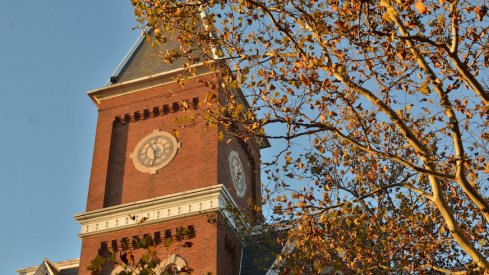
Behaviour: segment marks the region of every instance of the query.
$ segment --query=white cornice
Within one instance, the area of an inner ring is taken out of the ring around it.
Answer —
[[[196,73],[195,75],[191,75],[182,68],[166,71],[161,73],[143,77],[119,83],[112,85],[89,91],[88,95],[97,106],[100,106],[101,101],[107,99],[137,92],[151,88],[160,86],[174,82],[174,77],[179,74],[185,73],[186,78],[192,78],[210,74],[213,73],[212,69],[204,66],[204,63],[198,63],[188,67],[195,69]]]
[[[81,233],[78,235],[82,238],[89,236],[140,226],[141,219],[145,218],[144,225],[151,224],[163,221],[176,219],[184,217],[219,211],[225,216],[233,227],[235,226],[234,219],[227,210],[230,202],[234,208],[238,208],[236,204],[229,193],[224,186],[221,184],[212,186],[146,200],[109,207],[76,215],[74,218],[81,224]],[[135,219],[130,218],[135,216]]]

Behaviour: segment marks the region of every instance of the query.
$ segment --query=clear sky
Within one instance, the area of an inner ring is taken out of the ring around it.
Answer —
[[[40,264],[45,257],[57,261],[79,257],[81,242],[77,236],[80,228],[73,215],[84,211],[89,178],[95,130],[97,110],[85,93],[89,90],[102,87],[137,38],[139,30],[130,30],[136,25],[129,0],[51,0],[47,1],[31,0],[20,1],[0,0],[0,187],[0,274],[15,274],[15,269]]]

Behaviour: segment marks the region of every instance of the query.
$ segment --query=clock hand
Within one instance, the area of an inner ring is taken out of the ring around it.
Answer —
[[[156,157],[160,157],[161,155],[161,150],[159,150],[158,146],[156,146],[150,145],[151,149],[152,147],[153,152]]]
[[[151,166],[155,166],[154,165],[156,158],[156,153],[154,149],[154,148],[151,147],[153,151],[153,156]]]

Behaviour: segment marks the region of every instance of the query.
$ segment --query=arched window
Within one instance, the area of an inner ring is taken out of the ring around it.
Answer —
[[[171,264],[166,265],[163,270],[162,275],[176,275],[180,273],[179,269],[177,265],[173,263],[169,263]]]
[[[163,261],[161,262],[160,267],[162,267],[163,273],[164,275],[185,274],[189,274],[185,271],[187,270],[187,265],[186,261],[182,258],[174,254],[172,254],[167,258]]]
[[[187,265],[186,261],[182,258],[174,254],[172,254],[161,262],[158,266],[153,269],[156,274],[169,275],[184,275],[189,274],[188,272]],[[117,266],[111,273],[111,275],[117,274],[125,270],[125,268],[121,266]]]

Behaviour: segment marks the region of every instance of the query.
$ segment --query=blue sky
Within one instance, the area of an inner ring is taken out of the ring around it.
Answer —
[[[137,38],[139,30],[130,30],[136,25],[129,0],[86,0],[80,1],[60,0],[38,1],[34,0],[20,1],[0,0],[0,116],[1,122],[0,135],[0,187],[0,264],[3,274],[15,274],[15,269],[38,264],[46,257],[54,261],[79,257],[81,243],[78,237],[79,226],[72,216],[84,211],[89,178],[95,130],[97,110],[85,93],[89,90],[102,87]]]

